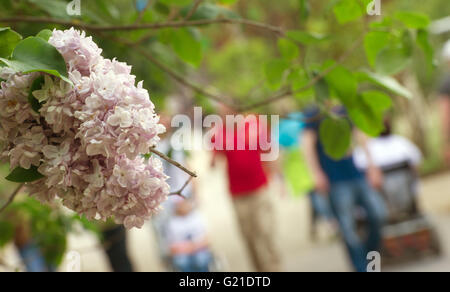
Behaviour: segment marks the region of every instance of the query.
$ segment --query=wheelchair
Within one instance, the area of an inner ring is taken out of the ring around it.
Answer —
[[[403,162],[381,168],[384,174],[384,184],[381,192],[387,208],[387,220],[382,232],[383,239],[381,253],[383,266],[401,264],[430,256],[440,256],[442,252],[441,245],[438,235],[435,228],[427,216],[423,214],[418,206],[418,179],[414,169],[408,162]]]

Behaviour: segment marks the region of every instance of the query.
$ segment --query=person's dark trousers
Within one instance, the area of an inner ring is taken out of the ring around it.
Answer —
[[[339,223],[341,232],[349,253],[350,258],[356,271],[361,272],[367,271],[367,266],[368,262],[367,257],[368,253],[374,251],[379,251],[381,243],[381,231],[386,215],[385,205],[380,195],[370,187],[364,179],[341,182],[332,184],[330,190],[330,201],[333,210]],[[367,215],[368,226],[367,239],[361,239],[357,231],[356,219],[354,215],[355,206],[361,206],[365,211]]]
[[[105,250],[112,268],[114,272],[133,272],[133,268],[128,256],[127,251],[126,236],[126,232],[123,226],[119,226],[108,230],[103,231],[103,235]]]

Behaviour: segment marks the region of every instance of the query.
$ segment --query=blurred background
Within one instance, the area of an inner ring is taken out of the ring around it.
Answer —
[[[69,271],[77,268],[78,258],[80,271],[157,271],[196,270],[181,258],[177,262],[176,255],[196,254],[207,249],[207,254],[198,254],[197,263],[213,271],[252,271],[261,270],[255,262],[243,223],[254,217],[242,217],[229,190],[230,178],[229,157],[199,150],[180,153],[175,153],[166,142],[159,149],[197,172],[198,176],[185,191],[189,204],[172,196],[161,215],[147,223],[142,229],[126,231],[111,224],[90,222],[73,214],[55,202],[55,206],[44,206],[23,193],[0,217],[0,271]],[[445,94],[442,83],[449,69],[445,55],[446,42],[450,39],[450,7],[447,0],[382,0],[381,16],[365,16],[366,22],[384,22],[400,11],[416,11],[430,19],[427,26],[428,50],[412,49],[410,62],[392,77],[412,94],[410,99],[392,94],[392,107],[389,111],[389,129],[415,146],[413,153],[421,152],[421,158],[414,160],[414,177],[393,187],[394,195],[412,187],[403,204],[411,204],[418,210],[389,218],[384,226],[381,266],[382,271],[450,271],[450,175],[446,158],[445,114],[441,100]],[[271,83],[274,68],[267,64],[276,57],[281,46],[272,32],[250,26],[212,25],[177,29],[109,31],[87,31],[102,49],[105,57],[116,58],[133,66],[133,72],[149,91],[153,102],[166,124],[174,114],[183,113],[193,118],[193,106],[202,106],[204,115],[222,112],[219,104],[201,91],[176,80],[175,74],[207,91],[221,96],[232,97],[239,103],[249,104],[260,101],[262,96],[270,96],[286,84]],[[289,30],[309,31],[311,42],[300,47],[302,57],[295,66],[319,67],[326,60],[340,58],[367,27],[359,23],[339,23],[335,18],[336,0],[244,0],[199,1],[181,0],[120,1],[116,0],[81,1],[81,15],[68,15],[66,9],[70,1],[56,0],[0,0],[0,26],[8,26],[24,36],[33,35],[46,28],[64,29],[72,24],[88,23],[101,26],[114,26],[171,21],[214,19],[218,17],[251,19]],[[258,239],[262,241],[270,237],[278,251],[277,271],[353,271],[336,220],[319,206],[311,193],[314,188],[314,181],[303,157],[301,136],[306,119],[300,114],[307,105],[317,100],[317,88],[283,100],[251,109],[255,113],[281,115],[280,134],[281,155],[275,166],[266,172],[268,198],[274,215],[266,219],[264,214],[256,218],[274,226],[269,235]],[[361,43],[343,63],[354,71],[370,68],[366,44]],[[184,184],[185,175],[164,165],[172,178],[169,183],[174,191]],[[0,178],[0,201],[5,202],[16,185]],[[0,168],[2,178],[8,174],[8,165]],[[394,203],[385,198],[390,214],[397,212],[389,209]],[[196,246],[186,245],[195,236]],[[298,86],[306,85],[307,80],[300,80]],[[138,44],[139,48],[128,46],[129,42]],[[362,214],[361,225],[364,230],[365,219]]]

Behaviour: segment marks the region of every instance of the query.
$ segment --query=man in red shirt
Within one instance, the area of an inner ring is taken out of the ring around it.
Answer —
[[[256,117],[246,117],[242,127],[235,128],[235,124],[229,125],[220,130],[212,140],[215,149],[212,163],[214,167],[216,155],[221,154],[226,158],[228,175],[229,187],[235,209],[243,236],[247,244],[252,260],[258,272],[280,271],[280,261],[274,238],[274,218],[272,201],[268,189],[268,178],[261,159],[260,135],[267,135],[267,128],[256,121]]]

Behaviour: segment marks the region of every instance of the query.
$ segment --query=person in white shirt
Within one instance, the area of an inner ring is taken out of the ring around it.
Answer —
[[[418,192],[418,187],[417,170],[422,160],[422,155],[418,147],[406,138],[398,135],[392,134],[390,124],[387,120],[385,123],[385,131],[378,137],[370,139],[367,144],[367,149],[371,157],[373,164],[383,170],[384,174],[382,193],[388,207],[389,217],[392,222],[400,219],[398,218],[407,218],[412,214],[418,214],[418,209],[416,199]],[[356,148],[354,152],[354,158],[356,166],[361,170],[365,170],[367,166],[367,160],[365,151],[360,148]]]

